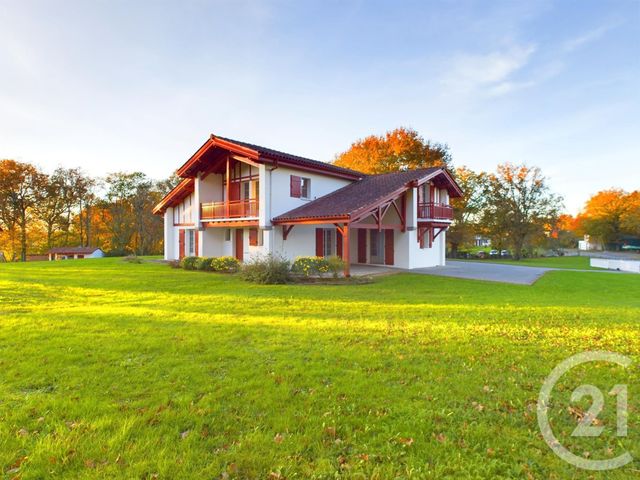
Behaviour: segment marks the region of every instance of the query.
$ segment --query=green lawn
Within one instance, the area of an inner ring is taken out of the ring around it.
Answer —
[[[572,354],[587,350],[612,350],[640,360],[640,276],[551,271],[531,287],[406,274],[388,276],[366,285],[255,286],[230,276],[175,270],[157,263],[128,264],[116,259],[0,265],[0,477],[21,479],[74,478],[288,478],[638,478],[638,463],[605,475],[577,470],[557,458],[544,443],[537,427],[535,404],[542,382],[556,364]],[[640,459],[640,373],[636,362],[627,373],[608,366],[578,369],[559,383],[551,412],[556,435],[574,452],[607,459],[627,449]],[[629,383],[629,437],[614,438],[615,415],[610,396],[600,417],[606,429],[602,438],[579,439],[568,436],[576,424],[575,416],[589,407],[588,397],[576,409],[568,410],[570,392],[581,383],[592,383],[607,392],[617,383]]]
[[[526,266],[542,267],[568,269],[589,270],[601,270],[590,266],[590,260],[588,257],[578,256],[564,256],[562,257],[553,257],[525,258],[520,260],[508,259],[492,259],[494,258],[483,260],[463,260],[466,261],[471,261],[495,263]]]

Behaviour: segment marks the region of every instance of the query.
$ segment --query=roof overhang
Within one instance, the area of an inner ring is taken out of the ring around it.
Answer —
[[[194,191],[194,178],[188,178],[183,180],[162,199],[153,209],[153,214],[164,214],[167,208],[173,206],[181,201]]]
[[[441,175],[444,181],[440,183],[439,187],[447,189],[450,197],[454,198],[463,197],[463,191],[449,171],[445,168],[442,168],[422,178],[413,182],[410,182],[411,186],[419,186],[429,181],[437,180]]]
[[[321,162],[310,162],[306,164],[301,159],[297,160],[289,158],[294,156],[286,154],[269,153],[238,144],[230,140],[218,137],[212,134],[202,146],[176,171],[177,175],[183,178],[195,177],[199,171],[203,171],[207,169],[212,153],[216,148],[224,150],[261,164],[268,164],[293,168],[297,170],[318,173],[332,177],[356,180],[366,175],[356,172],[350,172],[346,169],[339,170],[327,163],[325,168]]]

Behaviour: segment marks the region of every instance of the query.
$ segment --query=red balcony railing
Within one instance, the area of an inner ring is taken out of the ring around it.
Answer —
[[[453,209],[449,205],[430,202],[426,203],[422,203],[418,204],[418,218],[424,219],[428,219],[453,220]]]
[[[258,217],[259,204],[257,199],[252,199],[248,200],[239,200],[224,202],[203,203],[201,206],[201,219],[205,220],[231,218],[235,218]]]

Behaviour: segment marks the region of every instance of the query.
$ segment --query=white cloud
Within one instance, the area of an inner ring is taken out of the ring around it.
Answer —
[[[534,45],[514,45],[506,50],[493,52],[482,55],[460,55],[453,60],[443,80],[446,89],[454,93],[470,93],[480,89],[486,89],[490,91],[498,86],[508,84],[511,76],[525,67],[529,61],[531,56],[537,50]]]
[[[566,53],[570,53],[601,38],[603,36],[610,30],[620,25],[621,21],[612,22],[610,21],[581,35],[565,41],[562,46],[562,51]]]

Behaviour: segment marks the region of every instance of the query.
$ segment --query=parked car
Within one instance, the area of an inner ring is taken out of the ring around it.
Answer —
[[[493,249],[489,252],[489,256],[494,257],[499,255],[499,251],[494,249]]]
[[[508,250],[503,250],[500,252],[500,256],[502,257],[506,257],[510,256],[510,254]]]

